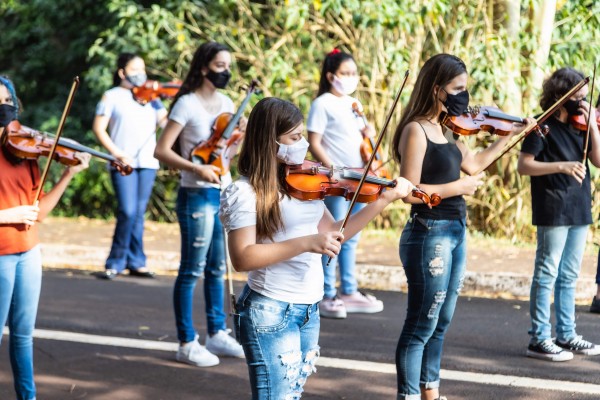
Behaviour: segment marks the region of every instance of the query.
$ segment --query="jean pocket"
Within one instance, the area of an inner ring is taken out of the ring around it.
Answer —
[[[249,309],[251,320],[257,332],[264,333],[270,333],[277,332],[285,328],[288,324],[288,310],[283,308],[271,307],[260,307],[250,306]]]
[[[241,344],[241,331],[240,333],[241,318],[239,313],[235,313],[232,317],[233,317],[233,321],[235,337],[238,343]]]

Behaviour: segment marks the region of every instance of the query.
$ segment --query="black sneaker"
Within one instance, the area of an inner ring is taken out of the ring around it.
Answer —
[[[590,342],[583,339],[581,335],[580,335],[567,342],[556,341],[556,345],[562,348],[579,354],[588,355],[600,355],[600,346],[594,344]]]
[[[564,350],[553,342],[552,339],[547,339],[537,343],[530,343],[527,350],[526,355],[530,357],[549,361],[558,362],[567,361],[573,359],[573,353],[569,351]]]
[[[589,311],[592,313],[600,313],[600,299],[594,297]]]

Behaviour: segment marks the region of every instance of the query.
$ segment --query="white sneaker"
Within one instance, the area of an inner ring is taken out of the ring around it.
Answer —
[[[176,355],[176,360],[180,362],[202,367],[207,367],[219,365],[219,358],[208,350],[198,342],[198,334],[192,342],[189,342],[184,345],[180,345]]]
[[[346,308],[343,301],[342,301],[336,296],[332,298],[324,298],[319,304],[319,310],[320,316],[326,318],[343,319],[347,317],[347,313]]]
[[[339,297],[344,303],[347,313],[377,313],[383,311],[384,307],[383,302],[372,295],[363,293],[359,291],[349,295],[340,294]]]
[[[212,336],[207,336],[206,343],[206,349],[215,354],[221,356],[242,358],[246,358],[242,347],[234,338],[229,335],[232,329],[227,329],[225,330],[220,330]]]

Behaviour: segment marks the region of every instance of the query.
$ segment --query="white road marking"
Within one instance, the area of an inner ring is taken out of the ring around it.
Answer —
[[[501,386],[523,387],[524,388],[559,391],[572,393],[595,394],[600,394],[600,385],[568,381],[551,380],[507,375],[478,373],[441,369],[441,378],[445,380],[459,381],[480,384],[491,384]],[[35,329],[34,338],[54,340],[108,346],[112,346],[148,350],[168,351],[173,352],[177,351],[178,343],[96,335],[40,329]],[[320,357],[317,363],[319,367],[333,368],[360,371],[390,374],[396,373],[394,364],[324,357]],[[4,326],[3,334],[8,335],[8,328]]]

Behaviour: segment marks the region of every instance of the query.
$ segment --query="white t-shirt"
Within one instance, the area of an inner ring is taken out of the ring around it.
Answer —
[[[360,110],[362,107],[356,98],[348,96],[339,97],[327,91],[312,102],[307,121],[307,131],[323,135],[322,144],[332,162],[335,166],[354,167],[360,167],[365,166],[359,151],[363,138],[361,131],[364,127],[363,118],[354,114],[352,106],[354,102],[358,103]]]
[[[312,304],[322,300],[324,293],[323,289],[324,281],[323,270],[320,254],[306,252],[288,260],[273,264],[267,267],[249,272],[248,279],[248,284],[251,289],[265,296],[284,302],[302,304]],[[284,228],[274,234],[273,241],[264,238],[257,243],[267,243],[280,242],[294,238],[318,233],[317,226],[323,215],[325,208],[323,200],[303,201],[284,196],[280,202]],[[256,195],[247,177],[242,177],[230,185],[222,192],[219,216],[227,232],[246,227],[256,225]]]
[[[183,126],[183,129],[179,136],[180,151],[183,157],[188,159],[193,149],[202,142],[208,140],[211,134],[211,128],[217,116],[224,112],[234,113],[235,111],[233,102],[230,98],[219,92],[216,93],[220,98],[221,102],[221,106],[217,113],[213,114],[207,112],[197,95],[192,92],[180,97],[173,107],[169,115],[169,119],[174,121]],[[181,170],[181,186],[191,188],[206,188],[213,187],[215,188],[224,187],[231,183],[231,174],[228,172],[221,177],[221,186],[210,183],[203,180],[196,174],[190,171]]]
[[[109,117],[108,130],[112,141],[122,150],[133,159],[133,168],[142,168],[159,169],[159,161],[153,157],[156,144],[156,129],[159,122],[159,111],[165,109],[159,101],[142,105],[135,100],[131,90],[118,86],[106,91],[96,108],[96,115]]]

